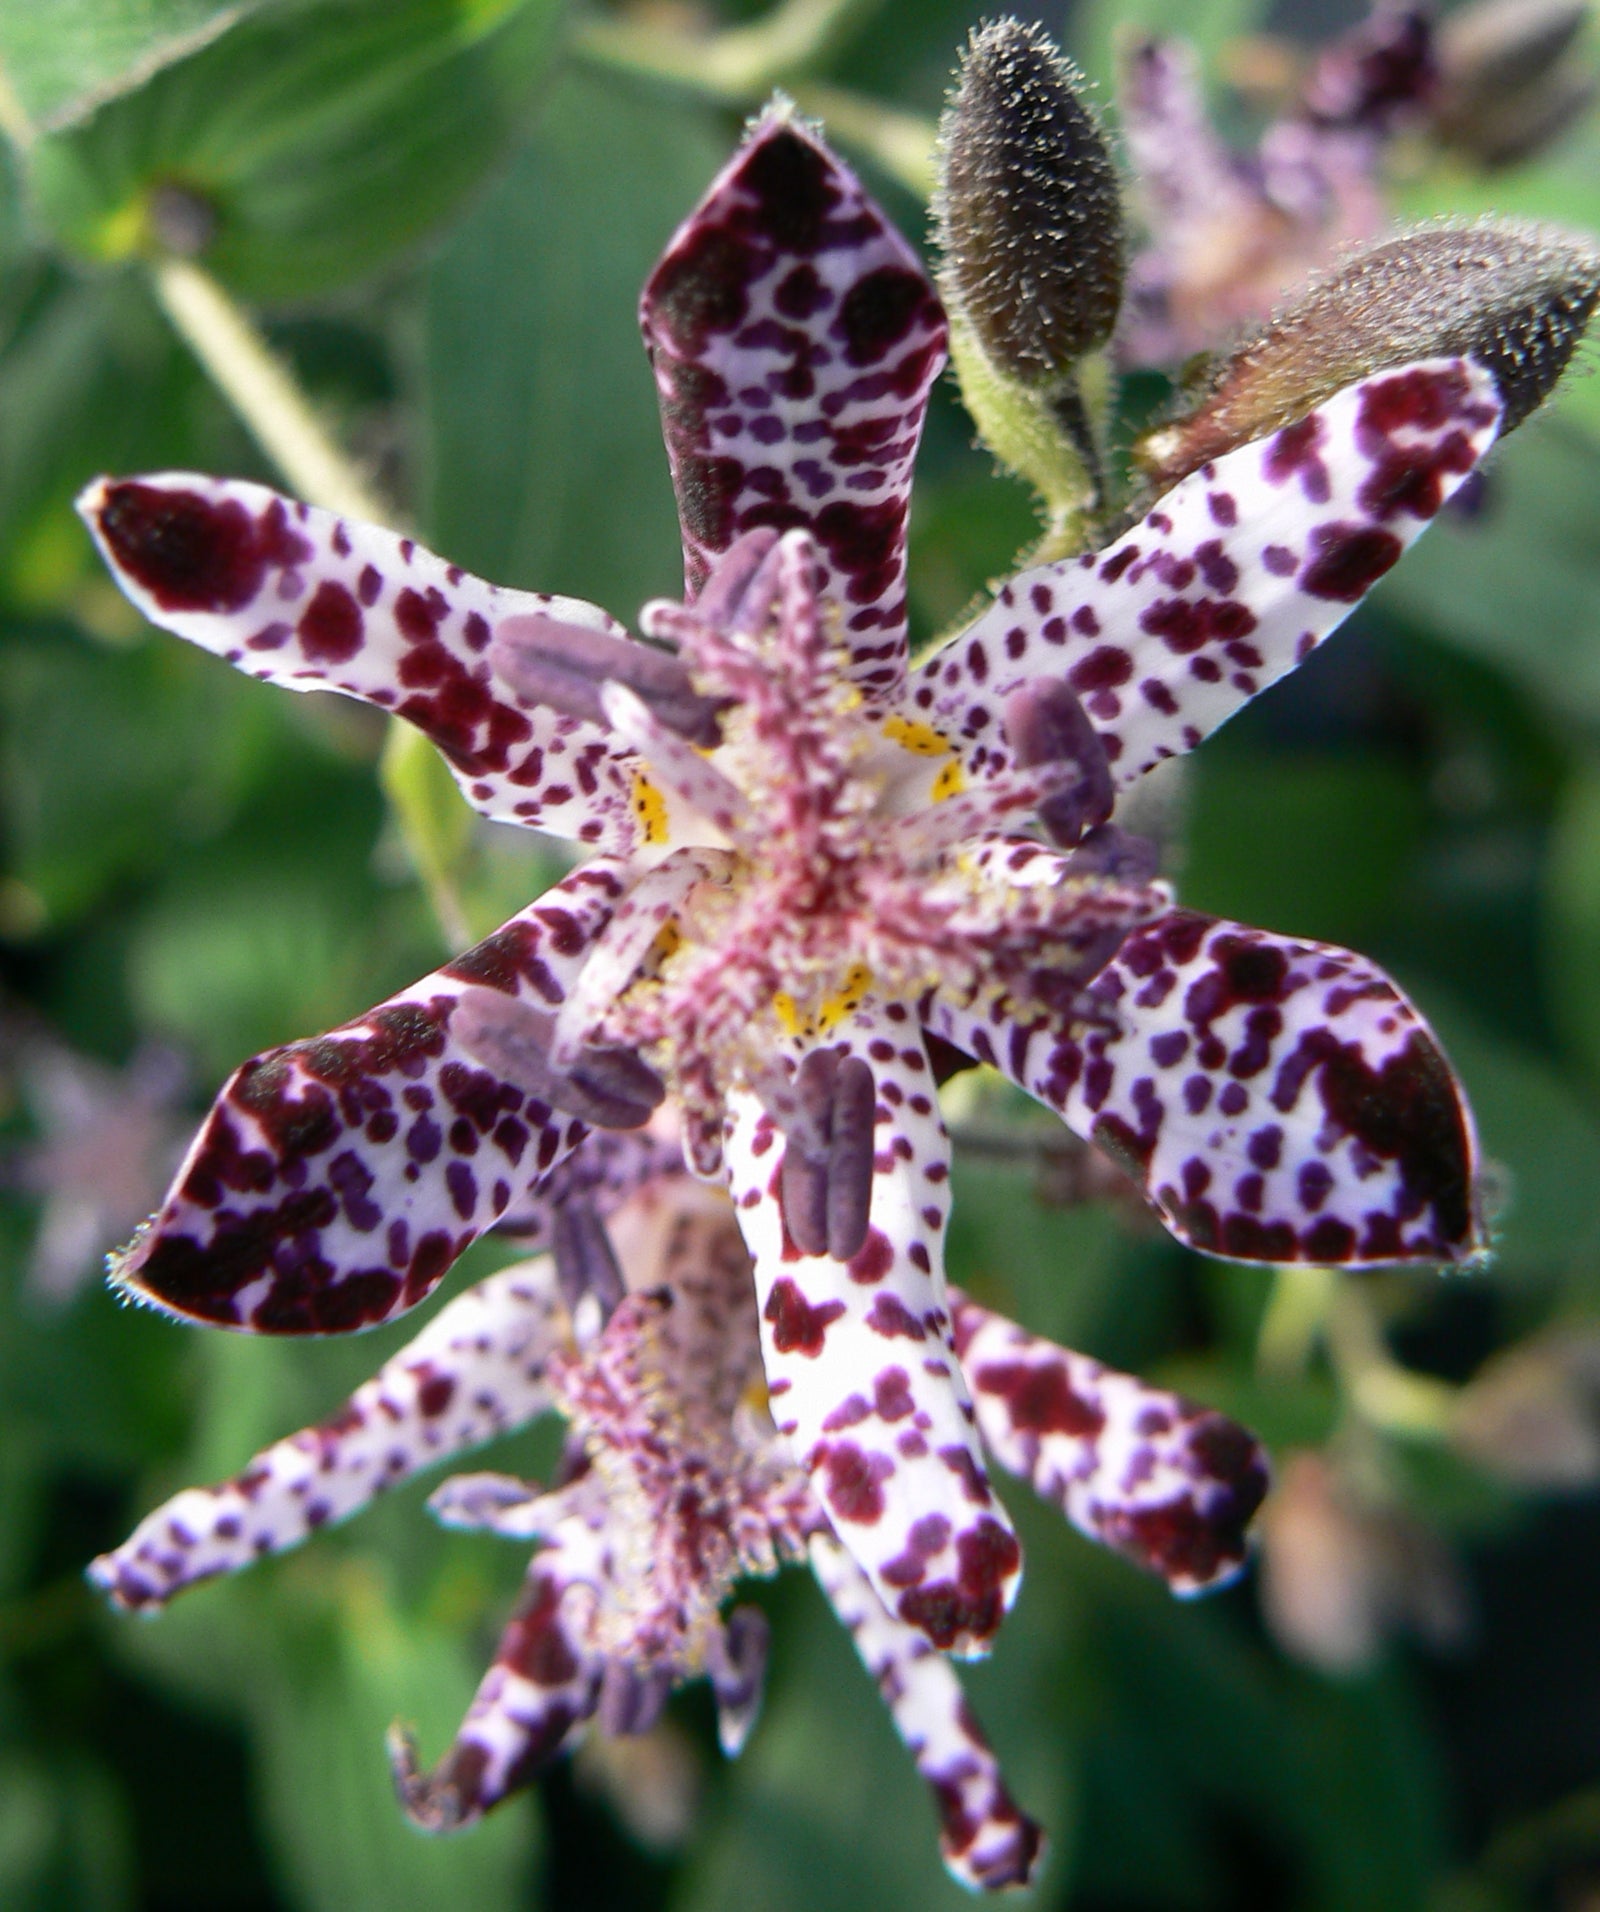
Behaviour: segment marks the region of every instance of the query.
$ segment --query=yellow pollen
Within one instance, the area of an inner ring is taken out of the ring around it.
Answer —
[[[764,1377],[758,1376],[752,1378],[747,1384],[740,1398],[740,1404],[756,1414],[765,1414],[771,1409],[768,1388]]]
[[[960,793],[966,784],[966,777],[959,759],[954,756],[940,769],[931,786],[931,801],[941,802]]]
[[[667,804],[662,794],[642,771],[635,771],[631,804],[645,842],[653,847],[663,844],[669,839]]]
[[[837,989],[821,997],[815,1006],[802,1011],[789,991],[776,992],[772,1000],[773,1012],[783,1032],[791,1038],[809,1039],[829,1034],[860,1007],[873,982],[872,970],[858,961],[850,966]]]
[[[951,754],[952,747],[948,740],[929,724],[894,714],[883,722],[884,736],[915,755],[932,756]]]
[[[872,983],[872,971],[863,964],[855,963],[849,969],[839,990],[825,998],[818,1013],[817,1021],[822,1032],[827,1034],[842,1021],[859,1009]]]

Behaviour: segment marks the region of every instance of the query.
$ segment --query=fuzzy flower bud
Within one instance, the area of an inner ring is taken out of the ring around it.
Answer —
[[[1492,167],[1511,164],[1544,148],[1594,103],[1596,88],[1592,73],[1569,57],[1591,12],[1583,0],[1479,0],[1452,13],[1437,29],[1441,79],[1433,110],[1434,136],[1473,161]]]
[[[1108,339],[1119,309],[1124,271],[1122,220],[1117,176],[1103,132],[1082,96],[1080,77],[1038,28],[1005,18],[974,30],[941,129],[945,173],[936,214],[944,262],[941,283],[949,303],[966,317],[994,364],[1026,385],[1050,379]]]
[[[1051,527],[1039,557],[1064,555],[1080,544],[1086,516],[1102,498],[1096,382],[1083,363],[1109,340],[1120,307],[1125,267],[1120,196],[1116,173],[1101,127],[1081,96],[1082,81],[1041,30],[1007,18],[974,30],[941,128],[942,176],[935,203],[937,237],[944,255],[940,283],[950,318],[950,352],[968,410],[991,453],[1035,487]]]
[[[1150,433],[1138,450],[1139,461],[1158,490],[1238,446],[1278,430],[1345,385],[1383,369],[1433,357],[1466,355],[1490,371],[1505,409],[1501,435],[1523,421],[1548,397],[1580,342],[1600,296],[1600,251],[1589,239],[1547,226],[1507,222],[1427,227],[1359,251],[1226,360],[1206,393],[1188,414]]]

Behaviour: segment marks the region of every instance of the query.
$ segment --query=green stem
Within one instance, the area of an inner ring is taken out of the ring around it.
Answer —
[[[1295,1379],[1304,1373],[1325,1331],[1334,1299],[1336,1275],[1321,1266],[1284,1265],[1276,1269],[1257,1335],[1256,1366],[1260,1374]]]
[[[639,76],[672,80],[733,104],[741,104],[815,67],[836,48],[882,0],[784,0],[759,23],[704,36],[667,32],[618,19],[590,18],[575,24],[572,45],[583,57]]]
[[[395,515],[333,439],[287,367],[274,355],[254,323],[211,276],[190,261],[164,257],[151,264],[152,282],[169,319],[292,490],[306,501],[354,520],[394,524]],[[462,802],[437,764],[431,744],[406,724],[390,723],[380,764],[380,778],[413,866],[427,894],[447,947],[456,948],[467,940],[467,913],[452,875],[451,851],[464,848],[468,820]]]
[[[586,19],[575,24],[570,45],[580,59],[637,77],[680,85],[723,104],[745,110],[756,109],[775,88],[787,89],[803,111],[823,119],[840,142],[863,154],[919,198],[929,198],[935,181],[935,127],[926,117],[896,110],[847,90],[806,78],[881,0],[787,0],[759,24],[707,36],[673,34],[615,19]]]
[[[1383,1432],[1405,1438],[1437,1441],[1447,1437],[1454,1415],[1459,1390],[1442,1380],[1414,1373],[1395,1360],[1385,1344],[1368,1297],[1346,1284],[1336,1294],[1327,1325],[1328,1347],[1348,1401],[1369,1424]]]
[[[821,119],[840,142],[869,157],[884,172],[922,201],[930,199],[936,185],[936,125],[924,116],[899,111],[845,89],[821,83],[797,83],[793,90],[798,106]]]
[[[271,350],[249,317],[208,273],[190,261],[167,257],[152,262],[151,272],[156,294],[170,321],[292,489],[308,502],[353,519],[379,522],[392,521],[392,516],[351,460],[336,445],[291,374]]]

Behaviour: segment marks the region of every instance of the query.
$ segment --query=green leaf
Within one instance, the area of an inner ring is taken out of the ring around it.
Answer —
[[[1600,451],[1582,435],[1553,420],[1532,422],[1510,440],[1489,470],[1490,490],[1485,510],[1469,522],[1446,517],[1434,525],[1381,588],[1381,603],[1446,640],[1494,662],[1537,695],[1562,720],[1600,721],[1600,545],[1593,532],[1600,509]]]
[[[484,5],[482,0],[288,0],[250,17],[74,128],[36,143],[30,158],[36,206],[59,239],[94,258],[118,258],[174,242],[247,297],[271,299],[321,292],[369,273],[442,222],[501,154],[553,49],[559,0]]]
[[[395,1912],[436,1912],[447,1905],[502,1912],[527,1904],[535,1838],[526,1802],[510,1802],[482,1826],[455,1840],[425,1840],[407,1821],[394,1796],[384,1745],[386,1729],[397,1717],[418,1723],[424,1754],[435,1756],[460,1724],[487,1652],[455,1618],[437,1620],[394,1599],[387,1570],[372,1556],[322,1543],[247,1580],[199,1590],[146,1628],[118,1622],[118,1643],[126,1657],[162,1683],[248,1721],[269,1842],[297,1912],[350,1912],[350,1908],[381,1905]],[[485,1612],[485,1636],[492,1640],[498,1616]]]
[[[774,1632],[775,1667],[762,1720],[738,1762],[727,1770],[722,1804],[692,1849],[673,1912],[734,1912],[759,1905],[763,1912],[809,1912],[822,1904],[841,1912],[884,1912],[884,1908],[918,1908],[918,1912],[959,1912],[974,1902],[942,1869],[934,1807],[847,1637],[815,1589],[798,1572],[784,1588]],[[1074,1753],[1065,1732],[1041,1733],[1040,1722],[978,1704],[1001,1751],[1028,1740],[1027,1725],[1035,1727],[1035,1748],[1048,1747],[1054,1799],[1018,1782],[1023,1804],[1058,1831]],[[1056,1698],[1050,1682],[1033,1679],[1031,1698]],[[999,1652],[1021,1644],[1008,1630]]]
[[[1550,1266],[1594,1246],[1600,1230],[1594,1195],[1600,1184],[1600,1122],[1572,1087],[1541,1057],[1494,1034],[1430,982],[1425,997],[1428,1014],[1468,1091],[1486,1155],[1505,1170],[1508,1202],[1495,1230],[1495,1267],[1506,1272]]]
[[[1194,907],[1284,932],[1361,946],[1401,901],[1420,838],[1424,806],[1418,787],[1403,765],[1377,754],[1349,757],[1254,751],[1225,736],[1196,759],[1182,879],[1183,901]]]
[[[1580,765],[1563,796],[1551,840],[1547,871],[1545,926],[1548,977],[1555,1011],[1576,1052],[1587,1063],[1591,1080],[1600,1083],[1600,765],[1591,760]]]
[[[622,95],[590,78],[569,74],[551,91],[534,134],[505,176],[453,236],[429,272],[426,350],[428,421],[425,523],[437,550],[496,581],[586,596],[630,621],[645,597],[681,591],[681,563],[655,393],[637,330],[639,289],[667,239],[726,158],[728,139],[708,112],[675,102]]]
[[[0,9],[0,65],[25,115],[44,126],[61,126],[79,117],[100,103],[141,84],[162,67],[190,53],[225,30],[259,0],[103,0],[51,0],[49,5],[21,4]]]

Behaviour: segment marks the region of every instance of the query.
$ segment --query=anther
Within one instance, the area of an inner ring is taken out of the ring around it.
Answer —
[[[602,1732],[609,1736],[640,1735],[649,1731],[658,1721],[672,1690],[673,1674],[663,1669],[636,1669],[619,1660],[607,1661],[602,1675],[596,1716]]]
[[[747,630],[762,622],[770,608],[771,591],[753,592],[764,570],[771,572],[767,562],[781,535],[775,527],[758,527],[741,535],[717,560],[692,609],[713,630]]]
[[[451,1015],[451,1035],[470,1055],[521,1092],[601,1129],[625,1129],[644,1127],[665,1095],[665,1084],[631,1051],[615,1048],[586,1048],[572,1069],[558,1070],[548,1058],[555,1018],[499,991],[470,986],[463,992]]]
[[[1006,697],[1003,708],[1005,730],[1020,769],[1054,765],[1076,765],[1077,775],[1039,805],[1038,818],[1051,842],[1070,849],[1093,827],[1103,824],[1111,812],[1116,792],[1104,744],[1080,702],[1064,680],[1041,676],[1023,685]]]
[[[489,653],[492,668],[512,690],[529,702],[604,726],[607,722],[600,697],[601,687],[608,681],[619,682],[635,692],[668,727],[696,743],[712,747],[720,740],[719,701],[696,692],[687,666],[677,657],[637,641],[537,613],[509,616],[499,626]]]
[[[589,1340],[602,1329],[625,1295],[624,1279],[603,1218],[593,1203],[582,1199],[565,1202],[555,1210],[552,1226],[552,1245],[558,1287],[576,1328],[581,1327],[580,1340]]]
[[[1066,861],[1065,872],[1070,878],[1089,877],[1100,878],[1133,887],[1147,884],[1155,878],[1160,866],[1160,847],[1154,840],[1133,834],[1111,824],[1103,824],[1088,831]]]
[[[731,1758],[739,1754],[760,1712],[764,1691],[771,1628],[763,1610],[750,1604],[735,1608],[721,1628],[712,1633],[707,1645],[706,1666],[716,1700],[719,1739],[724,1755]]]
[[[796,1112],[786,1131],[786,1147],[780,1182],[780,1197],[787,1231],[801,1253],[849,1261],[864,1245],[868,1231],[873,1170],[876,1086],[869,1064],[831,1049],[810,1052],[803,1060],[795,1076]]]

